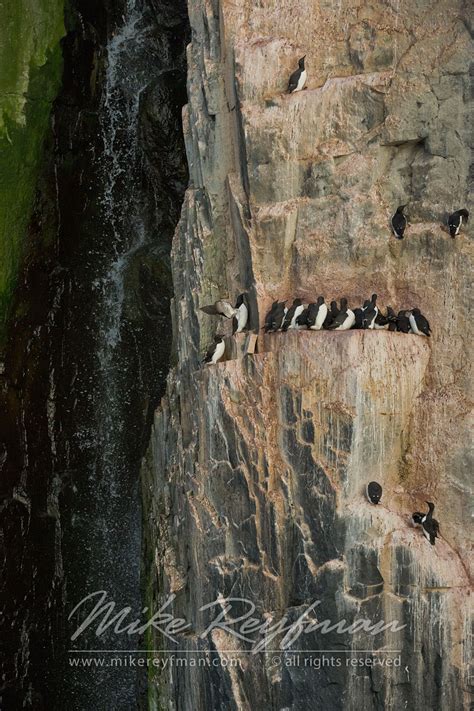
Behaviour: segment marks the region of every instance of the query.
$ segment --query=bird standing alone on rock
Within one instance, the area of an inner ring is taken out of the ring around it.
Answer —
[[[303,89],[305,85],[307,77],[307,73],[305,67],[305,56],[298,60],[298,68],[290,77],[288,87],[288,94],[294,93]]]
[[[428,506],[429,510],[427,514],[416,512],[412,515],[412,520],[415,525],[421,525],[425,538],[433,545],[435,545],[435,539],[437,538],[439,531],[439,523],[432,515],[435,507],[433,503],[429,502],[426,502]]]
[[[463,221],[467,222],[469,217],[469,212],[465,209],[460,209],[451,214],[448,219],[448,225],[451,237],[454,238],[459,234]]]
[[[371,481],[367,486],[367,497],[370,503],[377,505],[381,499],[382,493],[382,489],[381,485],[374,481]]]
[[[214,342],[209,348],[202,362],[210,364],[216,364],[223,356],[225,352],[225,342],[223,337],[217,334],[214,338]]]
[[[397,239],[403,239],[405,230],[407,225],[407,219],[403,213],[406,205],[400,205],[397,209],[391,219],[392,230],[394,234]]]
[[[244,293],[239,295],[236,304],[236,313],[233,319],[233,334],[242,332],[245,328],[247,324],[249,312],[248,305],[248,299],[247,294]]]

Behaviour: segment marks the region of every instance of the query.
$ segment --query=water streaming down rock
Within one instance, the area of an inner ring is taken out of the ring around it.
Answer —
[[[55,106],[46,162],[31,230],[31,246],[6,360],[6,394],[12,417],[6,462],[12,484],[6,542],[22,540],[21,588],[13,569],[7,569],[7,586],[12,592],[12,643],[19,646],[6,682],[9,697],[36,709],[61,708],[65,698],[70,708],[136,708],[140,689],[135,668],[82,670],[69,665],[65,649],[73,647],[128,648],[142,644],[142,639],[121,638],[109,631],[99,639],[91,633],[69,641],[80,617],[64,618],[86,594],[103,589],[119,608],[130,605],[135,616],[142,609],[141,564],[141,513],[138,480],[140,461],[147,442],[151,415],[165,384],[171,340],[169,325],[169,251],[187,178],[181,127],[181,108],[185,101],[185,49],[188,25],[185,4],[143,0],[116,3],[73,1],[64,48],[65,63],[63,88]],[[20,485],[25,513],[18,515]],[[20,432],[13,434],[15,422],[22,422]]]

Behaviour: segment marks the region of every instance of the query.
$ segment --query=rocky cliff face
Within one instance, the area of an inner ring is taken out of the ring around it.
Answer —
[[[227,659],[229,650],[249,649],[222,629],[201,638],[210,618],[198,608],[222,596],[248,598],[258,607],[255,615],[296,618],[305,606],[319,599],[318,620],[399,620],[404,630],[376,635],[312,634],[297,642],[300,650],[341,650],[342,667],[318,670],[286,665],[290,652],[274,665],[270,655],[241,655],[242,668],[182,667],[155,675],[153,703],[178,709],[299,709],[466,708],[468,684],[468,555],[469,435],[468,284],[472,253],[468,229],[454,241],[441,225],[448,211],[470,205],[469,57],[472,47],[468,13],[464,2],[331,3],[315,0],[307,3],[189,0],[192,42],[188,49],[188,105],[183,116],[191,180],[174,243],[174,328],[177,362],[169,377],[167,394],[156,416],[150,451],[143,470],[149,559],[155,561],[154,606],[175,592],[174,613],[191,621],[191,631],[179,638],[179,649],[208,651],[211,658]],[[381,302],[400,308],[418,305],[433,324],[433,337],[371,332],[259,335],[256,354],[238,356],[203,370],[198,361],[217,324],[197,309],[219,296],[245,291],[250,291],[255,329],[275,298],[347,297],[354,304],[376,291]],[[425,500],[435,501],[442,536],[434,548],[408,524],[412,511],[425,509]],[[401,650],[401,667],[350,668],[350,650]],[[396,206],[408,202],[409,226],[404,241],[393,240],[387,223]],[[289,75],[305,53],[309,79],[306,91],[289,96],[284,93]],[[364,500],[364,486],[373,478],[384,486],[383,503],[376,509]],[[165,639],[155,639],[152,648],[174,647]]]

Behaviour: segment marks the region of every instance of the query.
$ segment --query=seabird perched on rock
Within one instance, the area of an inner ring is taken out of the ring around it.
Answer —
[[[388,330],[392,332],[397,330],[397,317],[392,307],[388,306],[387,310]]]
[[[300,313],[296,319],[296,328],[300,328],[300,329],[304,328],[308,326],[307,321],[309,311],[309,307],[313,304],[310,304],[308,307],[304,308],[302,312]]]
[[[301,298],[297,298],[293,300],[293,304],[288,310],[284,319],[282,327],[282,331],[286,331],[289,329],[294,329],[296,326],[296,320],[300,314],[304,311],[304,306]]]
[[[328,328],[331,330],[349,330],[355,322],[355,316],[352,310],[348,308],[348,303],[346,298],[342,298],[340,302],[341,309],[336,317]]]
[[[374,481],[371,481],[367,486],[366,493],[367,491],[367,497],[370,503],[374,504],[378,504],[381,498],[382,494],[382,489],[381,485]]]
[[[378,330],[386,329],[389,325],[388,309],[387,312],[387,316],[383,315],[380,310],[379,310],[375,319],[374,326],[375,329]]]
[[[303,89],[306,82],[307,77],[307,73],[305,67],[305,56],[298,60],[298,69],[292,73],[289,80],[288,89],[288,94],[294,93]]]
[[[353,311],[355,319],[352,329],[363,329],[363,320],[364,310],[361,308],[354,308]]]
[[[454,238],[459,234],[463,222],[467,222],[469,217],[469,212],[465,209],[460,209],[451,214],[448,218],[448,225],[451,237]]]
[[[201,307],[200,310],[210,315],[221,315],[229,319],[234,317],[237,313],[237,309],[232,306],[228,301],[224,300],[218,300],[213,304]]]
[[[282,325],[287,311],[286,306],[286,300],[281,302],[274,302],[271,311],[267,316],[265,323],[265,332],[274,332],[280,329]]]
[[[319,296],[316,303],[310,305],[308,309],[307,322],[308,328],[311,330],[321,330],[326,320],[328,313],[328,309],[323,296]]]
[[[410,333],[410,323],[409,319],[405,310],[400,310],[396,318],[397,331],[405,333]]]
[[[210,364],[216,364],[223,356],[225,352],[225,342],[223,337],[217,334],[214,338],[214,342],[209,348],[202,362]]]
[[[276,310],[279,304],[278,300],[274,301],[270,310],[265,317],[264,330],[266,334],[268,332],[274,329],[272,327],[273,324]]]
[[[416,512],[412,515],[412,520],[415,525],[421,525],[424,535],[431,544],[431,545],[435,545],[435,540],[438,536],[439,530],[439,523],[432,515],[435,507],[433,503],[429,502],[426,502],[428,506],[429,510],[427,514]]]
[[[411,329],[416,335],[424,335],[429,337],[431,332],[430,326],[428,320],[423,316],[418,308],[413,308],[409,314],[409,321]]]
[[[397,239],[403,239],[405,230],[407,225],[407,219],[403,213],[406,205],[400,205],[397,209],[391,219],[392,230],[394,234]]]
[[[249,312],[248,303],[248,297],[246,293],[244,293],[239,295],[235,306],[236,312],[233,319],[233,334],[242,332],[247,325]]]
[[[368,299],[364,303],[363,312],[363,317],[362,321],[364,329],[375,329],[375,321],[378,314],[378,308],[376,305],[377,298],[377,294],[373,294],[370,301]]]

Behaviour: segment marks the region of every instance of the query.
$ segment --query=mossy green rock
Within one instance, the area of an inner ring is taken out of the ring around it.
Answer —
[[[60,41],[64,33],[64,0],[3,0],[0,9],[1,21],[0,30],[0,274],[0,346],[4,337],[7,314],[18,271],[26,229],[32,206],[42,151],[42,147],[52,103],[59,87],[62,63]]]

